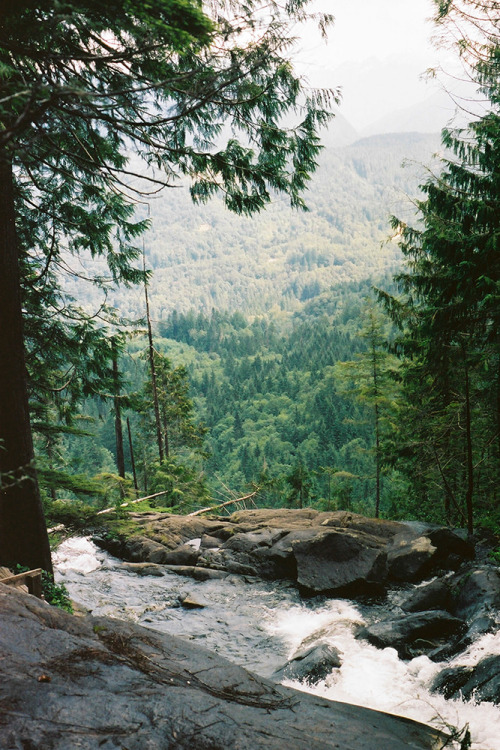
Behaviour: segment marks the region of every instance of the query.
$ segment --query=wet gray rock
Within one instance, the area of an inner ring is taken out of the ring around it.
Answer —
[[[387,566],[389,578],[394,581],[403,582],[422,580],[432,568],[437,549],[428,537],[422,536],[415,538],[409,538],[406,530],[401,534],[397,535],[387,548]]]
[[[199,596],[195,596],[189,593],[185,593],[180,596],[179,599],[181,606],[187,609],[203,609],[208,606],[208,602],[202,600]]]
[[[192,577],[196,580],[201,581],[224,579],[230,575],[227,571],[221,570],[216,570],[195,566],[168,565],[164,566],[166,571],[182,576]]]
[[[458,616],[471,620],[484,615],[495,615],[500,608],[500,569],[492,565],[486,566],[470,567],[450,578],[450,583],[453,593],[453,612]]]
[[[360,629],[355,637],[367,640],[378,648],[392,647],[397,650],[401,659],[411,658],[421,653],[427,653],[435,648],[441,641],[458,638],[464,628],[464,623],[461,619],[454,617],[447,612],[438,610],[434,610],[427,612],[421,612],[404,616],[396,619],[388,619]]]
[[[125,747],[129,750],[207,750],[237,747],[241,750],[328,750],[333,748],[383,750],[426,750],[444,746],[446,739],[436,731],[413,721],[346,704],[331,702],[271,683],[183,639],[109,618],[73,617],[39,600],[0,584],[2,679],[0,683],[0,747],[10,750],[40,749],[61,750],[108,750]]]
[[[431,686],[431,690],[442,693],[448,699],[462,698],[467,701],[472,697],[481,702],[489,702],[500,705],[500,655],[493,655],[483,659],[474,667],[459,666],[447,668],[440,672],[434,680]]]
[[[456,616],[467,620],[468,626],[460,645],[460,650],[466,648],[474,639],[483,634],[494,631],[497,627],[497,618],[500,607],[500,571],[496,566],[490,565],[476,566],[467,566],[449,579],[452,592],[452,604],[449,610]]]
[[[414,589],[401,604],[402,609],[407,612],[419,612],[437,609],[445,610],[450,612],[453,604],[452,589],[450,582],[447,580],[437,579],[418,587]]]
[[[307,540],[300,540],[293,543],[293,551],[297,564],[297,581],[300,586],[308,591],[316,593],[349,593],[359,591],[373,584],[381,584],[385,579],[385,558],[384,545],[380,538],[359,531],[334,529],[328,531],[324,531]]]
[[[200,555],[199,551],[189,544],[180,545],[174,550],[167,552],[164,558],[164,562],[169,565],[180,565],[195,566]]]
[[[302,650],[297,653],[282,667],[273,674],[273,679],[281,681],[286,679],[304,681],[314,684],[324,679],[331,674],[332,670],[340,668],[342,663],[340,651],[333,646],[327,643],[320,643],[307,649]]]
[[[124,570],[126,570],[141,576],[150,576],[161,577],[165,575],[165,570],[164,566],[153,563],[123,563],[121,567]]]
[[[439,527],[437,528],[432,528],[426,532],[426,535],[436,549],[437,553],[434,559],[434,563],[448,570],[453,570],[459,567],[464,560],[473,560],[475,557],[475,549],[473,544],[459,533],[452,530],[446,527]]]
[[[149,562],[178,566],[184,570],[209,569],[233,574],[274,580],[287,579],[295,582],[307,593],[336,593],[353,597],[366,593],[379,593],[392,582],[418,581],[449,564],[454,568],[457,562],[471,557],[471,546],[452,531],[422,524],[407,524],[379,519],[370,519],[347,511],[322,512],[307,508],[298,510],[284,509],[262,509],[237,512],[228,517],[216,519],[151,513],[131,515],[144,532],[127,539],[110,539],[102,536],[95,539],[97,544],[122,559],[134,562]],[[200,539],[199,550],[192,542]]]

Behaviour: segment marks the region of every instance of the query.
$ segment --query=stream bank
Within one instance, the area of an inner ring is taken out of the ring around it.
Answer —
[[[143,568],[120,561],[98,548],[88,539],[70,539],[62,545],[56,557],[57,578],[66,584],[72,597],[98,616],[105,615],[129,620],[160,632],[177,635],[194,644],[202,644],[212,651],[265,677],[271,677],[304,649],[327,643],[341,653],[341,667],[331,668],[320,680],[284,678],[286,684],[321,697],[402,715],[446,730],[447,726],[464,727],[469,723],[474,750],[500,750],[500,708],[492,702],[477,702],[474,697],[446,699],[443,694],[430,690],[434,679],[444,669],[455,666],[471,666],[486,656],[500,653],[500,635],[497,628],[477,637],[465,650],[453,657],[434,661],[425,654],[402,660],[393,647],[379,648],[355,637],[359,630],[382,621],[395,611],[403,615],[402,602],[425,590],[427,582],[397,588],[381,599],[367,599],[363,602],[321,595],[303,599],[292,582],[252,580],[232,574],[218,580],[198,581],[174,574],[168,566],[154,565]],[[185,595],[206,605],[196,609],[183,608],[181,601]]]

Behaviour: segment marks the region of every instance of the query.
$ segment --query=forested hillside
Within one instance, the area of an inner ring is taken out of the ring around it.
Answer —
[[[171,374],[184,368],[193,405],[171,413],[168,429],[171,450],[162,470],[158,458],[151,391],[143,385],[148,381],[147,340],[143,337],[133,339],[120,359],[123,394],[133,395],[124,407],[131,426],[139,486],[142,492],[169,491],[162,504],[189,507],[206,502],[208,497],[222,499],[259,489],[258,502],[269,505],[297,507],[309,504],[326,508],[349,508],[372,514],[375,507],[376,481],[375,428],[373,402],[369,396],[359,399],[350,392],[352,377],[340,373],[339,363],[361,358],[355,365],[357,383],[370,376],[363,361],[370,343],[370,332],[366,333],[366,312],[374,307],[366,299],[370,294],[370,282],[351,283],[335,287],[305,304],[295,313],[277,312],[249,318],[239,313],[213,311],[208,315],[193,310],[185,314],[176,311],[158,326],[155,337],[158,365],[166,355]],[[78,474],[91,468],[108,487],[108,498],[117,497],[116,456],[115,413],[111,402],[91,400],[84,410],[93,421],[89,426],[92,437],[67,437],[59,443],[58,463],[51,454],[52,467]],[[383,514],[400,515],[409,512],[408,504],[399,506],[396,500],[397,476],[392,472],[391,481],[381,480]],[[204,427],[204,442],[195,444],[175,437],[187,416]],[[171,405],[176,398],[171,376],[162,380],[161,372],[156,376],[160,387],[169,392],[168,401]],[[132,475],[129,445],[125,439],[125,466],[129,479]],[[390,336],[390,325],[379,316],[380,330]],[[84,486],[78,497],[92,496]],[[377,345],[384,362],[388,355]],[[380,282],[390,288],[389,277]]]
[[[208,496],[227,497],[230,491],[240,495],[259,486],[261,502],[350,507],[369,513],[374,512],[377,469],[373,406],[369,398],[360,401],[342,385],[343,376],[334,367],[368,349],[362,335],[364,307],[373,282],[391,290],[390,273],[401,265],[399,244],[389,241],[389,213],[412,217],[419,183],[439,144],[439,136],[412,133],[375,136],[338,148],[329,145],[320,155],[321,165],[306,196],[309,212],[293,211],[278,199],[262,214],[250,219],[229,214],[217,198],[205,206],[193,205],[184,189],[170,190],[152,205],[153,227],[144,237],[147,261],[154,271],[148,287],[156,348],[170,359],[174,367],[186,366],[195,418],[207,427],[202,456],[180,445],[173,458],[191,466],[191,474],[181,479],[173,463],[167,472],[159,472],[151,394],[148,406],[134,395],[127,411],[136,445],[138,481],[144,492],[177,487],[167,504],[183,498],[192,502]],[[110,401],[93,399],[83,407],[93,422],[83,424],[95,437],[67,437],[58,443],[59,463],[53,446],[49,464],[72,474],[97,476],[106,497],[116,497],[116,444],[113,407]],[[142,393],[148,378],[145,338],[134,335],[120,358],[125,393]],[[128,289],[114,299],[121,314],[137,319],[144,315],[144,289]],[[385,514],[402,515],[410,509],[395,500],[400,479],[394,472],[389,480],[381,478],[382,508]],[[126,470],[131,477],[130,451],[125,438]],[[85,302],[96,304],[97,297],[87,296]],[[92,496],[92,492],[76,493],[80,498]],[[80,284],[74,294],[88,289]]]
[[[265,212],[251,218],[231,214],[225,209],[221,199],[215,198],[206,205],[193,205],[186,186],[168,190],[157,199],[150,200],[151,228],[144,237],[147,264],[154,272],[151,282],[152,313],[155,320],[163,319],[174,310],[185,312],[194,309],[208,313],[211,309],[238,310],[251,314],[272,308],[293,309],[298,301],[305,301],[334,284],[368,279],[398,267],[401,255],[396,243],[387,243],[390,214],[407,217],[415,213],[412,202],[418,194],[418,185],[440,144],[439,134],[398,133],[370,137],[342,147],[327,146],[318,157],[319,166],[304,197],[310,211],[292,210],[285,200],[276,196]],[[108,296],[123,315],[134,318],[143,316],[143,295],[140,289],[125,289]],[[87,304],[100,300],[93,291],[72,280],[68,287],[77,298],[83,294]]]

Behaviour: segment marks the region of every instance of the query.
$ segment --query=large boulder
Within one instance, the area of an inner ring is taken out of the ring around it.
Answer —
[[[453,611],[457,616],[471,620],[481,615],[487,615],[494,616],[500,609],[500,569],[492,565],[485,565],[474,568],[470,567],[455,575],[449,580],[453,593]]]
[[[483,565],[477,567],[467,566],[449,579],[452,592],[452,602],[450,610],[455,616],[467,620],[468,626],[461,643],[461,648],[465,648],[480,635],[494,631],[497,627],[497,618],[500,607],[500,570],[494,565]]]
[[[468,541],[451,529],[417,522],[403,523],[401,529],[395,534],[388,544],[387,555],[388,575],[391,580],[399,582],[419,581],[433,573],[442,570],[456,570],[462,562],[474,559],[474,546]]]
[[[407,596],[401,604],[401,608],[407,612],[419,612],[437,609],[451,611],[453,603],[452,586],[448,580],[439,579],[435,579],[416,588]]]
[[[104,535],[95,539],[96,543],[122,559],[134,562],[150,562],[177,566],[183,570],[212,569],[234,574],[272,579],[288,579],[296,582],[307,593],[335,593],[352,596],[367,593],[378,593],[392,582],[416,581],[449,564],[453,569],[461,560],[470,558],[471,550],[469,544],[448,529],[369,518],[345,511],[323,512],[306,508],[302,509],[261,509],[240,511],[228,517],[215,519],[154,513],[134,513],[130,516],[140,531],[129,538],[116,538]]]
[[[407,659],[423,653],[428,653],[434,649],[442,642],[454,638],[458,638],[464,627],[464,622],[444,611],[434,610],[427,612],[421,612],[393,619],[386,619],[360,629],[355,637],[367,640],[378,648],[395,647],[401,659]]]
[[[342,703],[334,703],[278,685],[257,676],[188,641],[109,618],[74,617],[39,600],[0,584],[2,679],[0,683],[0,747],[10,750],[41,749],[113,750],[119,748],[132,750],[207,750],[236,747],[240,750],[321,750],[369,748],[373,750],[425,750],[446,746],[446,738],[436,730],[409,720]]]
[[[380,538],[358,531],[350,530],[331,529],[322,532],[307,540],[298,540],[293,543],[293,552],[297,565],[297,583],[306,591],[316,593],[334,593],[351,594],[372,589],[385,581],[385,559],[384,544]]]
[[[404,582],[420,580],[426,576],[433,568],[433,563],[437,550],[428,537],[422,536],[415,538],[409,538],[408,534],[405,532],[397,536],[388,547],[387,554],[387,565],[388,575],[391,580],[399,582]]]

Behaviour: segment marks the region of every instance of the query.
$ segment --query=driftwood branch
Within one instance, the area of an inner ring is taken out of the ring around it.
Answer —
[[[101,515],[113,512],[119,507],[126,507],[130,505],[138,503],[142,501],[152,499],[164,495],[168,494],[171,490],[166,490],[143,497],[139,498],[135,500],[129,501],[122,503],[118,506],[114,506],[100,511],[95,515]]]
[[[188,517],[192,517],[200,515],[207,512],[214,511],[232,504],[245,501],[257,495],[258,491],[257,490],[243,497],[235,498],[217,505],[204,508],[191,513],[187,514]]]

